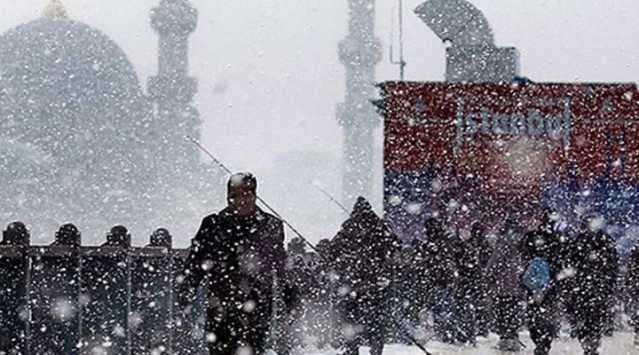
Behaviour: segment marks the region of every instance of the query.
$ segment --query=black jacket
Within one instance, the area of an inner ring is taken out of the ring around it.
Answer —
[[[615,241],[611,236],[604,232],[600,231],[587,231],[580,234],[576,237],[572,244],[572,263],[575,268],[575,279],[573,292],[577,295],[589,299],[595,297],[600,297],[603,299],[612,295],[614,291],[619,270],[619,259]]]
[[[632,250],[627,262],[627,267],[626,286],[628,294],[631,298],[635,300],[639,300],[639,243],[637,243]]]
[[[491,247],[483,236],[474,236],[466,241],[459,239],[453,243],[453,253],[455,257],[457,271],[459,276],[457,290],[463,293],[472,292],[482,292],[482,280],[485,268],[492,254]]]
[[[439,290],[454,287],[458,274],[455,258],[455,251],[458,246],[453,241],[451,235],[446,232],[441,226],[437,224],[433,227],[425,227],[425,240],[420,243],[417,249],[417,255],[421,257],[420,268],[425,271],[423,277],[428,290]]]
[[[551,287],[556,286],[558,276],[568,262],[566,252],[566,248],[564,238],[560,233],[549,228],[542,227],[536,230],[526,233],[520,244],[520,249],[524,270],[528,264],[536,257],[542,257],[549,263],[551,280]]]
[[[385,291],[391,282],[393,266],[392,260],[395,253],[399,251],[399,241],[389,228],[374,212],[368,203],[360,197],[349,219],[344,222],[341,229],[332,242],[332,255],[336,257],[333,263],[340,276],[340,283],[351,291],[362,296],[376,297]]]
[[[273,287],[274,277],[284,281],[284,268],[286,257],[284,246],[284,236],[283,225],[280,220],[258,208],[254,214],[245,218],[240,218],[234,215],[226,208],[219,213],[205,217],[191,245],[183,274],[181,298],[182,303],[189,302],[193,297],[200,282],[205,276],[209,276],[208,296],[211,307],[220,307],[229,309],[240,306],[248,300],[255,301],[257,306],[270,304]]]

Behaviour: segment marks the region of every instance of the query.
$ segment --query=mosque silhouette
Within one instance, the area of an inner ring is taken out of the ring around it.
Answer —
[[[97,240],[115,224],[123,224],[142,239],[158,226],[168,227],[175,236],[182,236],[197,226],[202,215],[211,210],[213,201],[220,200],[224,177],[212,164],[201,163],[198,148],[186,136],[199,139],[200,119],[192,100],[197,91],[197,79],[188,76],[188,37],[197,27],[197,11],[185,0],[163,0],[151,12],[151,24],[159,35],[158,74],[148,79],[147,94],[143,91],[134,68],[121,48],[103,32],[72,19],[58,0],[52,0],[46,7],[42,17],[10,29],[0,36],[0,194],[3,203],[0,207],[0,224],[20,219],[37,233],[51,234],[64,222],[75,222],[89,242]]]

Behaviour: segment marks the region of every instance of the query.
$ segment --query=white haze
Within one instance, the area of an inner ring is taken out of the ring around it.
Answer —
[[[190,72],[200,81],[196,103],[202,118],[202,142],[233,170],[252,170],[259,177],[261,194],[312,241],[332,235],[345,215],[308,181],[314,181],[337,197],[341,197],[341,160],[342,134],[335,118],[335,105],[344,99],[344,68],[337,56],[337,43],[347,35],[347,0],[190,0],[199,11],[198,29],[190,38]],[[471,0],[485,15],[491,24],[498,46],[515,46],[520,52],[521,74],[539,82],[636,82],[639,77],[639,27],[635,24],[639,15],[639,0],[567,0],[561,1]],[[160,0],[63,0],[70,17],[103,31],[123,49],[137,70],[142,87],[146,90],[146,79],[157,71],[157,35],[150,27],[149,12]],[[443,80],[445,45],[411,12],[422,0],[404,0],[404,42],[407,80]],[[384,44],[383,58],[377,69],[377,81],[398,79],[398,69],[388,61],[392,14],[397,15],[397,1],[377,1],[376,35]],[[2,0],[0,32],[39,17],[46,0]],[[376,135],[377,158],[375,195],[370,197],[377,210],[381,211],[381,130]],[[142,244],[146,236],[134,236],[134,244]],[[183,247],[188,240],[182,237],[174,242]],[[223,207],[223,200],[211,211]]]

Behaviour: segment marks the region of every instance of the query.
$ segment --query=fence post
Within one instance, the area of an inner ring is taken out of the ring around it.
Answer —
[[[206,278],[199,287],[192,305],[191,314],[185,314],[174,300],[173,305],[173,348],[176,354],[185,355],[208,355],[208,349],[205,340],[205,326],[208,302],[207,295],[208,281]],[[173,250],[172,256],[173,260],[172,266],[173,270],[172,281],[173,279],[172,292],[174,299],[180,290],[180,283],[177,277],[183,271],[189,250],[187,249],[182,249],[178,250]]]
[[[3,233],[3,237],[0,243],[0,288],[0,351],[9,354],[30,354],[29,347],[29,324],[30,314],[28,306],[29,264],[27,256],[30,241],[29,233],[22,222],[12,222]]]
[[[128,326],[130,291],[130,236],[122,226],[113,227],[107,238],[107,243],[99,247],[82,247],[81,252],[81,289],[80,302],[82,313],[82,321],[81,334],[83,353],[98,353],[106,355],[130,355],[130,336]]]
[[[172,354],[171,343],[171,319],[172,315],[171,308],[171,237],[166,229],[158,229],[151,237],[151,241],[148,246],[141,248],[133,248],[131,254],[131,314],[129,323],[132,342],[131,354],[135,355],[142,354]]]
[[[80,292],[80,268],[79,249],[73,246],[56,245],[45,247],[32,247],[28,253],[31,264],[30,306],[31,312],[31,332],[30,341],[33,354],[62,354],[77,355],[79,350],[77,345],[80,341],[80,308],[79,304]]]

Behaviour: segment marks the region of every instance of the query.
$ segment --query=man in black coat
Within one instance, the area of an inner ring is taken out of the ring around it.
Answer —
[[[184,307],[192,300],[199,284],[206,274],[209,278],[207,319],[206,328],[210,354],[221,355],[231,355],[244,352],[259,355],[265,352],[273,308],[274,286],[276,279],[283,283],[285,259],[284,234],[282,221],[256,207],[256,180],[251,173],[239,173],[232,176],[227,185],[227,207],[217,214],[212,214],[204,218],[190,248],[184,271],[181,277],[181,302]]]
[[[584,220],[581,231],[572,244],[572,260],[575,270],[575,281],[573,290],[575,302],[578,306],[574,308],[576,324],[576,334],[581,343],[585,355],[597,355],[603,333],[608,311],[610,300],[614,295],[615,286],[619,270],[619,258],[614,239],[602,230],[597,218],[588,217]]]
[[[524,270],[534,258],[542,258],[549,264],[550,284],[541,295],[528,290],[528,302],[526,314],[531,337],[535,345],[534,355],[548,355],[553,341],[558,331],[559,320],[557,315],[559,292],[558,275],[563,271],[563,266],[566,262],[565,257],[564,237],[556,230],[555,226],[559,215],[554,210],[547,208],[541,214],[539,229],[526,233],[520,244],[520,249]]]

